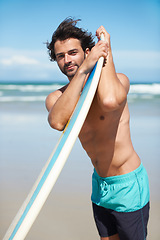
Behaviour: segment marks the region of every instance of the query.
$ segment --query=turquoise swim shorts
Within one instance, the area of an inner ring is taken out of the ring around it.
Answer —
[[[122,175],[103,178],[98,175],[95,169],[94,168],[94,172],[92,176],[92,194],[91,199],[93,203],[99,206],[119,212],[132,212],[143,208],[149,201],[150,194],[149,193],[149,185],[148,176],[146,171],[141,162],[141,165],[135,170],[129,173]]]

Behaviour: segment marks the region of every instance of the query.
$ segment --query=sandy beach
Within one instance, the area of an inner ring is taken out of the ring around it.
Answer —
[[[52,151],[61,134],[49,128],[47,121],[47,114],[43,102],[35,103],[21,103],[2,103],[0,107],[0,129],[1,133],[0,154],[0,189],[1,193],[0,204],[0,238],[1,240],[18,210],[22,204]],[[93,168],[88,157],[77,140],[75,145],[63,170],[58,180],[44,206],[38,217],[26,238],[28,240],[60,239],[71,240],[80,240],[84,239],[89,240],[95,240],[99,239],[92,215],[92,211],[90,199],[91,191],[91,177]],[[131,115],[131,134],[134,146],[140,156],[149,176],[151,197],[151,207],[149,224],[148,229],[148,240],[160,240],[160,231],[159,227],[160,221],[160,191],[159,170],[160,164],[159,160],[160,148],[159,140],[160,132],[160,119],[159,98],[151,101],[146,100],[129,104]]]

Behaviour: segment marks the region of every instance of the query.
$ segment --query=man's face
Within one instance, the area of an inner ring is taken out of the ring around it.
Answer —
[[[73,80],[72,79],[80,66],[84,60],[85,56],[84,52],[78,39],[71,38],[63,41],[57,40],[55,43],[54,47],[56,58],[57,63],[61,71],[67,76],[69,80]]]

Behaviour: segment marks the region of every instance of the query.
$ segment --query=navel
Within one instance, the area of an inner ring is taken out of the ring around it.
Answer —
[[[102,114],[100,117],[100,120],[104,120],[105,118]]]

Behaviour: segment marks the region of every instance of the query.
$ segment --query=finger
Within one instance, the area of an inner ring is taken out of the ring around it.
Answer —
[[[97,29],[96,33],[99,38],[102,33],[105,35],[105,31],[106,32],[104,27],[102,26],[101,26]]]

